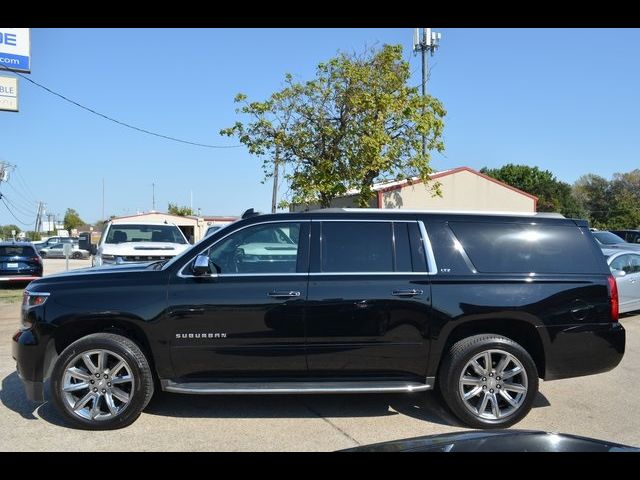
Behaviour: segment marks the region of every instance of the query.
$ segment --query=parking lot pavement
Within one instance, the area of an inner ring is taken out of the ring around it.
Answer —
[[[191,396],[158,392],[140,418],[131,426],[118,431],[94,432],[75,430],[67,427],[49,401],[39,406],[26,400],[11,357],[11,335],[17,330],[19,307],[17,303],[0,303],[0,451],[23,450],[26,444],[30,451],[130,451],[134,450],[213,451],[329,451],[388,440],[455,431],[463,429],[439,404],[434,393],[359,395],[335,395]],[[541,382],[541,391],[530,414],[514,428],[544,430],[588,436],[640,447],[640,411],[637,400],[640,396],[640,316],[627,316],[621,320],[627,331],[627,350],[622,363],[613,371],[598,375],[551,382]]]
[[[43,259],[44,275],[62,272],[66,270],[66,259],[52,259],[46,258]],[[91,265],[91,259],[69,259],[69,270],[90,267]]]

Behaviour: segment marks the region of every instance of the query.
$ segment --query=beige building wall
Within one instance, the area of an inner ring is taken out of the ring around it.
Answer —
[[[535,212],[536,203],[534,199],[471,172],[465,170],[446,175],[432,181],[426,186],[422,183],[418,183],[382,193],[382,208],[432,209],[437,210],[457,210],[527,212]],[[441,186],[442,197],[433,197],[431,187],[435,181],[440,182]]]
[[[358,208],[357,196],[353,195],[343,197],[339,197],[332,200],[331,207],[334,208]],[[290,206],[290,211],[295,212],[318,209],[320,208],[319,204],[312,204],[308,206],[296,204]],[[377,196],[375,191],[374,194],[369,203],[369,208],[378,208],[377,200]]]

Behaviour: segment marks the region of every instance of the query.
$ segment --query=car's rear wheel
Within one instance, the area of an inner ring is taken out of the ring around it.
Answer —
[[[123,336],[107,333],[99,333],[86,336],[69,345],[58,358],[52,374],[52,392],[54,403],[67,420],[77,427],[94,430],[107,430],[121,428],[129,425],[135,421],[149,401],[153,393],[153,378],[149,364],[143,352],[134,342]]]
[[[83,255],[82,254],[81,252],[73,252],[71,256],[71,258],[76,259],[81,259]]]
[[[486,334],[465,338],[454,344],[443,361],[439,377],[439,385],[444,400],[455,415],[466,424],[474,428],[505,428],[516,423],[526,416],[530,410],[538,390],[538,376],[534,361],[525,349],[514,341],[499,335]]]

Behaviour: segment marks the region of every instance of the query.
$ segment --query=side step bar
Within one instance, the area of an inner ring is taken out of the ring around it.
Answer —
[[[211,382],[203,383],[199,382],[183,383],[178,383],[171,380],[161,380],[162,389],[167,392],[191,394],[292,394],[377,393],[408,392],[419,392],[433,389],[435,377],[427,377],[427,383],[407,381],[365,381],[321,382],[264,382],[260,383],[236,382]]]

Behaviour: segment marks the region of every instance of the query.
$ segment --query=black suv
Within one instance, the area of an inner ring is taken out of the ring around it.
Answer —
[[[89,429],[113,429],[131,424],[149,402],[154,390],[193,394],[416,392],[437,388],[454,414],[471,427],[488,428],[511,426],[528,414],[537,391],[539,377],[548,380],[599,373],[613,369],[623,357],[626,333],[618,321],[616,284],[585,221],[537,215],[506,215],[378,210],[330,209],[309,212],[251,216],[220,230],[173,259],[141,265],[124,265],[51,275],[29,284],[22,308],[22,328],[13,338],[13,355],[30,399],[43,401],[43,381],[51,376],[51,393],[56,406],[72,424]]]
[[[611,230],[611,232],[617,235],[627,242],[630,243],[640,243],[640,230]]]

